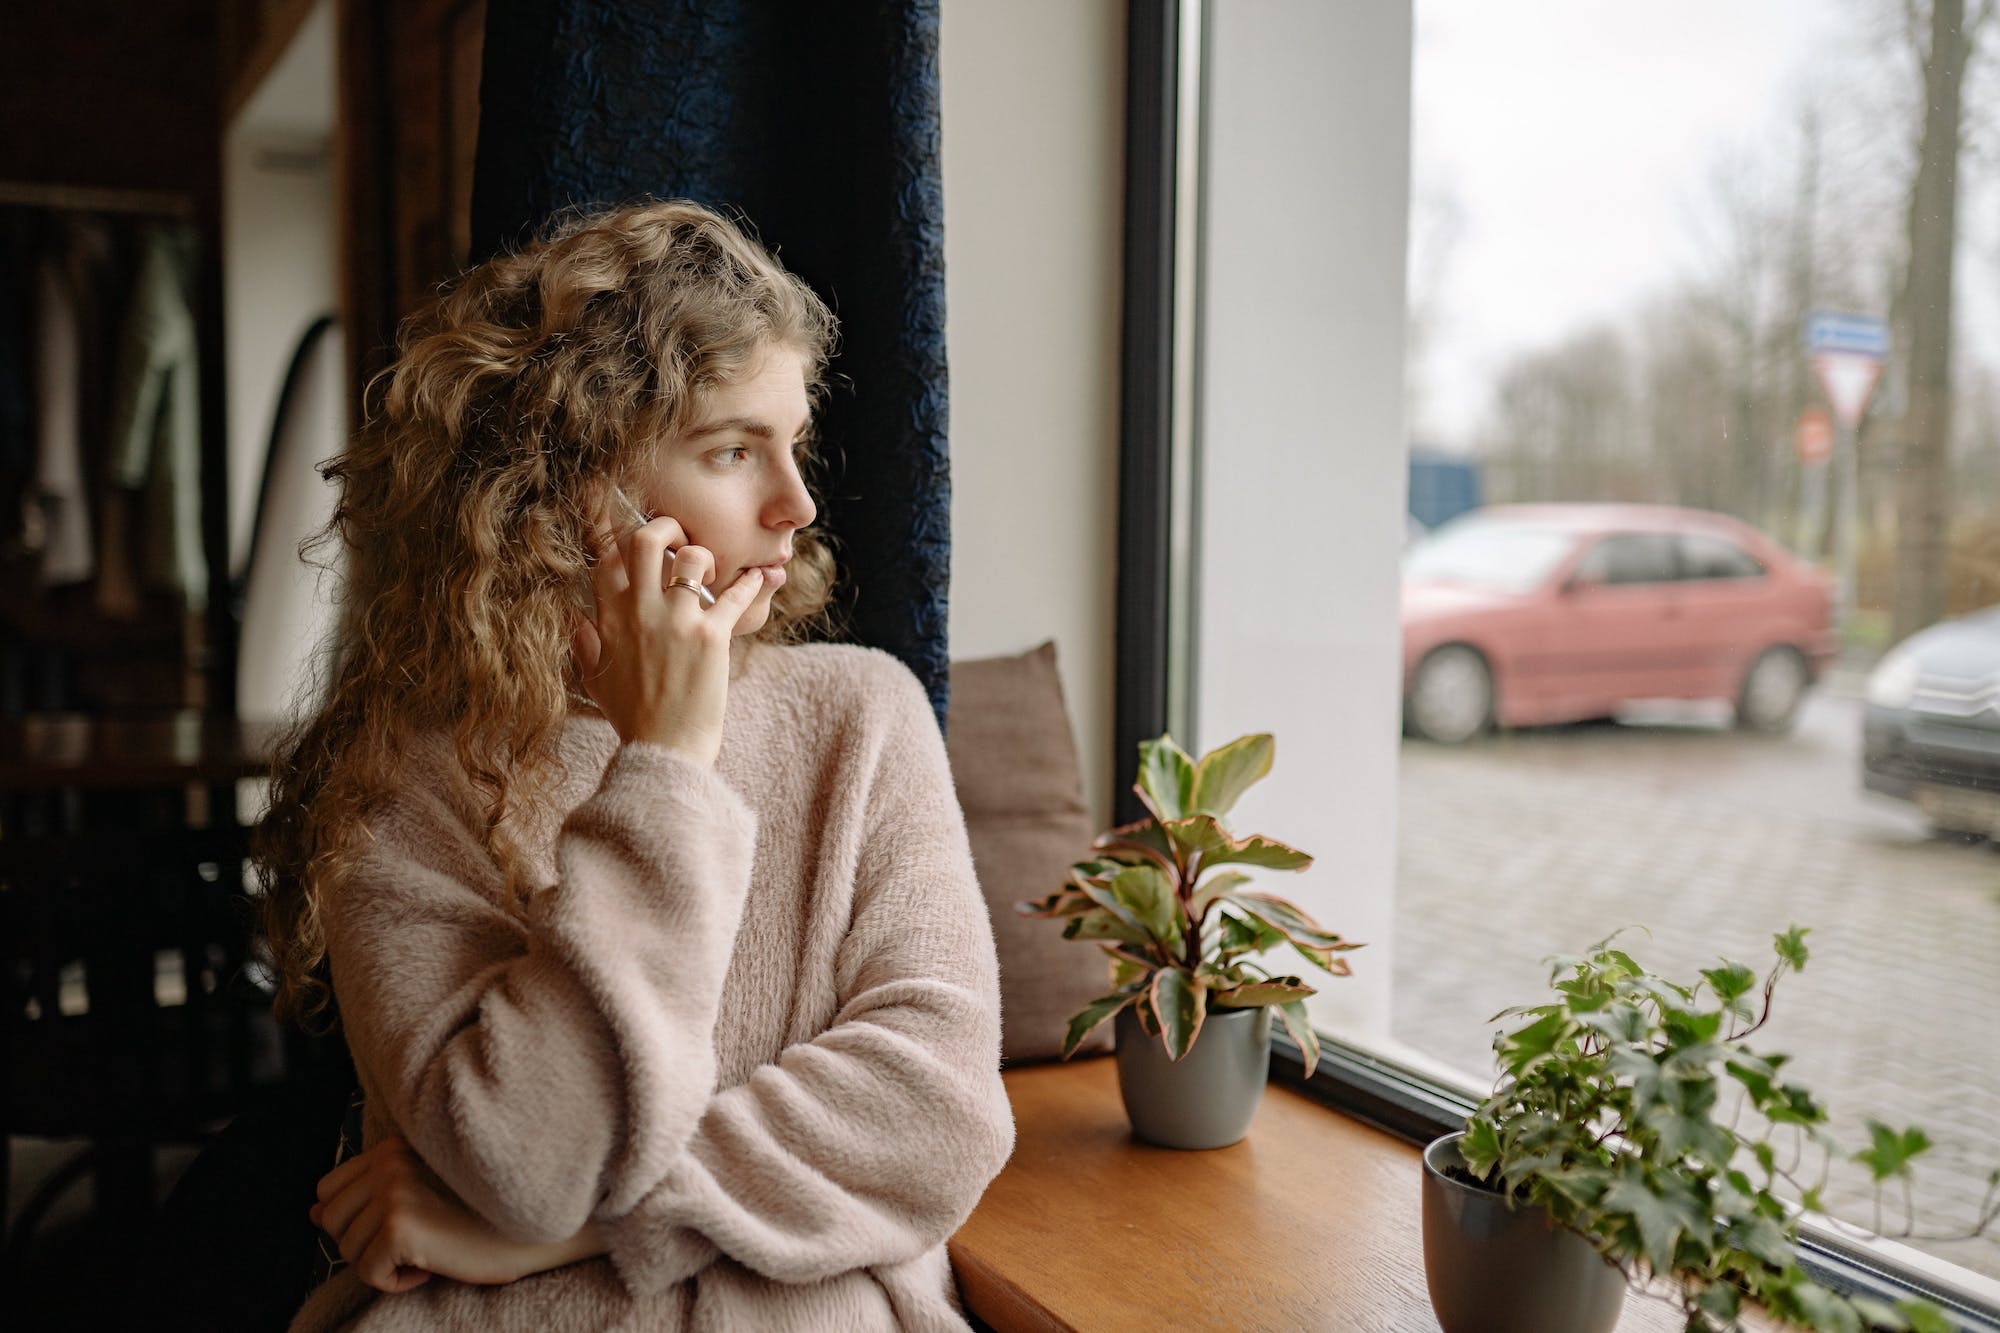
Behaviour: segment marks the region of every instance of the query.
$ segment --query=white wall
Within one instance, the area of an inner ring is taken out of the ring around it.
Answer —
[[[1277,736],[1274,773],[1245,799],[1231,822],[1313,852],[1317,864],[1301,876],[1266,876],[1262,887],[1294,898],[1328,928],[1371,946],[1350,956],[1354,978],[1327,983],[1311,1004],[1316,1024],[1379,1042],[1388,1036],[1397,816],[1398,566],[1404,513],[1404,256],[1408,189],[1411,16],[1408,4],[1332,5],[1320,0],[1235,0],[1211,6],[1201,418],[1203,457],[1197,723],[1203,748],[1255,730]]]
[[[243,560],[279,386],[299,337],[314,318],[335,308],[333,161],[325,138],[253,129],[233,129],[225,140],[224,269],[232,566]]]
[[[321,0],[286,52],[225,133],[223,264],[232,569],[244,562],[281,382],[299,339],[315,318],[336,309],[337,249],[332,140],[335,113],[331,0]],[[327,595],[291,553],[306,529],[329,511],[331,491],[309,473],[277,480],[272,526],[252,593],[257,614],[246,616],[239,668],[239,712],[246,717],[276,716],[289,704],[310,647],[328,617]],[[346,432],[347,412],[338,379],[323,384],[321,374],[300,401],[312,421],[295,423],[308,452],[331,456]]]
[[[1101,826],[1110,816],[1122,237],[1124,5],[1116,0],[943,0],[940,51],[953,487],[953,548],[949,634],[954,658],[1013,653],[1053,637],[1079,746],[1086,796]]]

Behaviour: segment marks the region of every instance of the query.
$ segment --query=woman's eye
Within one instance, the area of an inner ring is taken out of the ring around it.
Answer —
[[[732,464],[740,462],[748,456],[749,450],[745,447],[738,446],[719,450],[712,456],[717,462]]]

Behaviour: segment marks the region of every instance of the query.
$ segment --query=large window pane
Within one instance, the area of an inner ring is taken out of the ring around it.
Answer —
[[[1864,1114],[1933,1132],[1915,1192],[1937,1231],[1971,1224],[2000,1148],[2000,232],[2000,18],[1959,47],[1931,51],[1930,3],[1521,0],[1417,0],[1414,45],[1407,379],[1414,515],[1429,531],[1404,556],[1404,720],[1422,734],[1401,743],[1391,1036],[1483,1083],[1490,1077],[1488,1015],[1539,993],[1543,955],[1640,923],[1632,950],[1661,970],[1687,976],[1722,952],[1757,965],[1788,922],[1812,926],[1813,964],[1782,983],[1766,1046],[1794,1054],[1793,1075],[1828,1099],[1842,1140],[1865,1145]],[[1919,1244],[1951,1262],[2000,1277],[2000,1238]],[[1834,1169],[1830,1205],[1863,1226],[1875,1217],[1861,1171]],[[1964,109],[1956,129],[1930,115],[1956,82]]]

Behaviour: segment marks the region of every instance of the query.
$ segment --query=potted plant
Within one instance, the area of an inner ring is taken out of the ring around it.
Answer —
[[[1840,1296],[1809,1279],[1796,1260],[1800,1209],[1820,1210],[1827,1166],[1843,1154],[1826,1132],[1826,1111],[1808,1089],[1784,1079],[1785,1055],[1752,1053],[1745,1041],[1767,1021],[1777,980],[1807,963],[1806,930],[1795,926],[1774,937],[1776,959],[1768,975],[1725,959],[1687,986],[1647,972],[1610,937],[1581,955],[1550,959],[1553,1001],[1494,1016],[1522,1020],[1494,1040],[1500,1079],[1461,1132],[1436,1140],[1424,1153],[1423,1224],[1426,1271],[1434,1308],[1445,1332],[1517,1328],[1556,1333],[1608,1330],[1615,1324],[1626,1286],[1656,1279],[1673,1294],[1692,1333],[1734,1331],[1745,1302],[1754,1301],[1783,1324],[1844,1333],[1879,1327],[1948,1333],[1951,1325],[1932,1305]],[[1894,1130],[1871,1120],[1871,1146],[1850,1156],[1871,1174],[1876,1188],[1909,1177],[1909,1164],[1930,1142],[1921,1129]],[[1808,1150],[1822,1157],[1818,1181],[1800,1180],[1797,1165]],[[1773,1192],[1783,1184],[1798,1191],[1797,1205]],[[1991,1192],[1975,1234],[1995,1215]]]
[[[1318,1043],[1302,1001],[1315,991],[1295,975],[1273,975],[1252,958],[1285,946],[1335,976],[1350,971],[1338,953],[1358,947],[1325,930],[1286,899],[1251,890],[1246,867],[1297,872],[1312,864],[1310,855],[1259,834],[1235,835],[1224,820],[1243,792],[1270,772],[1275,746],[1270,734],[1240,736],[1194,761],[1169,735],[1141,743],[1135,789],[1148,817],[1098,836],[1092,857],[1073,865],[1064,886],[1044,900],[1016,904],[1022,914],[1065,920],[1065,938],[1094,942],[1109,956],[1111,991],[1071,1017],[1062,1047],[1066,1060],[1101,1023],[1115,1019],[1120,1092],[1137,1134],[1155,1144],[1178,1148],[1220,1147],[1240,1140],[1256,1110],[1268,1073],[1271,1014],[1274,1009],[1303,1052],[1308,1074],[1317,1061]]]

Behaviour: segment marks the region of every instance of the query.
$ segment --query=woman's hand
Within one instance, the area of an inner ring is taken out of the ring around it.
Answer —
[[[619,542],[600,529],[600,557],[591,574],[597,610],[595,622],[579,615],[574,640],[582,685],[624,742],[645,741],[672,746],[705,765],[712,765],[720,750],[731,645],[735,629],[763,586],[762,572],[752,569],[741,576],[707,608],[690,588],[668,586],[672,579],[704,585],[714,576],[714,559],[706,549],[686,543],[686,534],[674,519],[656,517]]]
[[[389,1138],[335,1168],[318,1182],[317,1201],[308,1212],[312,1222],[331,1237],[364,1284],[384,1292],[403,1292],[425,1283],[433,1274],[472,1284],[502,1284],[606,1251],[593,1225],[565,1243],[535,1244],[506,1239],[456,1198],[403,1141]]]

